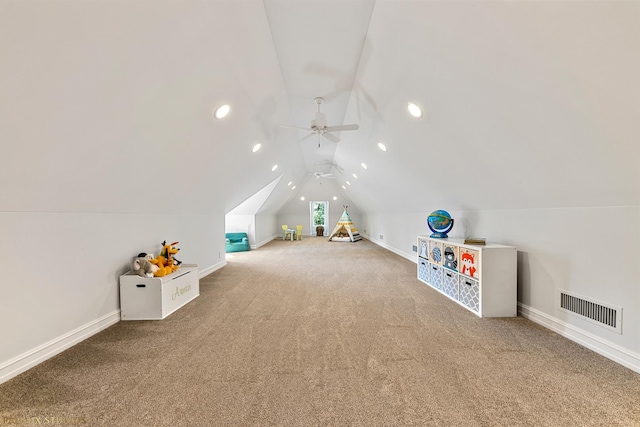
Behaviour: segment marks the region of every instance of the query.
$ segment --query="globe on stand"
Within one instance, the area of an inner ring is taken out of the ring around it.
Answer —
[[[448,212],[443,210],[437,210],[428,215],[427,220],[427,224],[432,233],[429,237],[436,238],[448,238],[448,232],[450,232],[454,224],[454,220],[453,220]]]

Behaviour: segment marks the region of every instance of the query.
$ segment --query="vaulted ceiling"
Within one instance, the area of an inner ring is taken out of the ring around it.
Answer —
[[[318,172],[330,172],[336,178],[329,183],[361,209],[379,212],[420,212],[427,203],[449,209],[498,209],[632,204],[637,199],[638,175],[610,174],[610,170],[632,171],[639,157],[637,144],[627,138],[635,132],[638,86],[636,56],[637,13],[620,13],[619,8],[638,9],[628,2],[539,2],[358,0],[126,1],[1,1],[0,5],[0,97],[0,125],[5,149],[0,178],[25,177],[19,186],[2,186],[0,200],[6,210],[84,212],[228,212],[265,187],[274,187],[262,208],[275,212],[296,194],[288,183],[300,188]],[[280,125],[308,126],[317,109],[315,97],[324,97],[321,108],[330,125],[359,124],[359,130],[339,132],[340,143]],[[410,100],[422,105],[424,116],[416,120],[405,109]],[[222,121],[212,118],[214,108],[229,103],[232,112]],[[377,142],[383,142],[389,151],[380,151]],[[250,151],[260,141],[261,151]]]

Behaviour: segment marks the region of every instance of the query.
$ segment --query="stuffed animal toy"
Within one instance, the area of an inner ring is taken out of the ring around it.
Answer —
[[[180,249],[173,246],[180,242],[174,242],[168,245],[166,241],[163,241],[162,246],[161,256],[166,259],[165,266],[170,268],[175,272],[179,267],[182,262],[174,258],[173,255],[177,254]]]
[[[154,273],[154,277],[163,277],[173,272],[174,271],[171,266],[168,265],[167,260],[164,256],[160,255],[158,257],[154,258],[150,261],[153,265],[157,267],[157,269]]]
[[[177,260],[172,256],[177,253],[180,249],[173,247],[179,242],[175,242],[168,244],[163,240],[161,253],[156,258],[151,255],[141,254],[139,255],[145,255],[149,262],[156,267],[152,277],[163,277],[176,271],[182,262]]]
[[[155,273],[159,270],[158,266],[153,264],[150,259],[153,259],[153,255],[148,254],[144,253],[140,253],[133,261],[132,266],[133,269],[136,274],[142,277],[154,277]]]

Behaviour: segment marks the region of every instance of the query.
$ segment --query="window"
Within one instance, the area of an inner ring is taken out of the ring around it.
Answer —
[[[317,235],[318,227],[323,227],[324,231],[322,235],[326,235],[327,231],[327,222],[329,209],[328,208],[328,201],[310,201],[310,235]]]

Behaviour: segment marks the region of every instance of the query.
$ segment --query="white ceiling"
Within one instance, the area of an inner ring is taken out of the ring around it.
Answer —
[[[320,108],[327,117],[329,126],[343,124],[348,104],[352,94],[366,39],[369,24],[375,1],[369,0],[344,1],[340,0],[314,2],[298,1],[266,0],[264,4],[266,13],[291,110],[289,125],[308,127],[317,110],[316,97],[325,98]],[[315,163],[328,159],[333,160],[336,145],[325,138],[319,138],[315,135],[300,142],[300,147],[308,170],[328,172],[329,167],[318,167]],[[311,133],[304,131],[291,130],[286,132],[299,140]]]
[[[454,210],[630,205],[638,202],[640,150],[637,143],[640,84],[638,2],[540,2],[357,0],[127,1],[5,1],[0,2],[0,129],[4,153],[0,170],[2,183],[21,177],[20,186],[1,186],[0,199],[3,210],[85,212],[228,212],[279,178],[263,209],[276,212],[297,193],[286,185],[292,181],[300,190],[315,171],[332,172],[341,195],[366,212],[420,212],[433,205]],[[358,123],[360,130],[340,133],[341,143],[313,137],[299,142],[307,133],[280,125],[307,126],[315,113],[315,96],[326,98],[321,107],[331,125]],[[415,120],[406,114],[406,103],[412,99],[424,107],[424,117]],[[232,105],[231,115],[223,120],[212,119],[211,112],[223,102]],[[380,140],[390,149],[385,154],[376,147]],[[250,153],[256,141],[264,146],[258,153]],[[353,182],[345,191],[340,187],[347,178]]]

